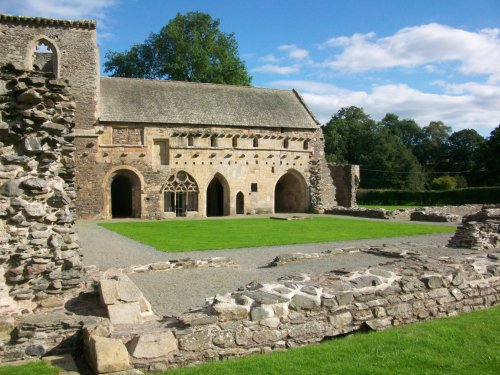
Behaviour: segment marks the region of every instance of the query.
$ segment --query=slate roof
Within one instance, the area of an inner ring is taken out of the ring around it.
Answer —
[[[318,123],[298,93],[294,90],[265,89],[239,86],[139,79],[102,77],[100,83],[100,122],[118,122],[176,124],[249,127],[318,128]]]

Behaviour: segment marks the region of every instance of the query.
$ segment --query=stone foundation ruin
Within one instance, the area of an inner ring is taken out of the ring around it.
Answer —
[[[455,234],[450,240],[448,245],[449,247],[468,248],[482,250],[496,248],[500,248],[500,207],[497,206],[491,207],[486,206],[480,211],[474,214],[465,216],[461,226],[459,226]]]

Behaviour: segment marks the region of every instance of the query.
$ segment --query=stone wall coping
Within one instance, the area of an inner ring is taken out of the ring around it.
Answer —
[[[45,26],[58,26],[78,28],[88,29],[92,30],[96,29],[96,21],[92,20],[84,20],[86,19],[70,21],[72,20],[51,19],[49,18],[36,17],[18,16],[14,15],[0,14],[0,23],[8,23],[27,24]]]

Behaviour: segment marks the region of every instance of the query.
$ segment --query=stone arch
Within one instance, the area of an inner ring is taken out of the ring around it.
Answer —
[[[187,216],[187,211],[198,211],[199,191],[198,185],[195,179],[191,175],[184,171],[178,171],[170,176],[162,187],[161,191],[163,199],[163,211],[167,213],[172,212],[179,217]]]
[[[297,171],[293,169],[289,169],[285,174],[280,177],[276,183],[274,193],[274,207],[276,213],[294,213],[305,212],[307,208],[307,186],[305,178]]]
[[[244,195],[241,191],[237,193],[236,198],[236,214],[244,214]]]
[[[48,73],[53,73],[54,77],[59,77],[60,55],[59,49],[54,41],[45,36],[40,36],[36,38],[29,44],[26,59],[25,58],[27,70],[36,70]],[[40,46],[45,46],[45,50],[39,50]]]
[[[221,173],[216,173],[210,181],[207,188],[206,195],[206,216],[226,216],[230,214],[230,207],[229,200],[230,194],[229,185],[225,177]]]
[[[144,179],[140,172],[136,168],[125,166],[119,166],[108,171],[104,178],[103,190],[104,202],[104,218],[124,217],[141,218],[143,205],[142,198],[142,187],[145,186]]]

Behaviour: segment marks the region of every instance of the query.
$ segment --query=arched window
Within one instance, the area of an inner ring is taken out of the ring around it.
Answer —
[[[238,136],[234,136],[232,139],[232,147],[238,147]]]
[[[189,137],[188,135],[188,146],[190,146],[190,147],[194,145],[194,138],[191,134]]]
[[[308,150],[309,148],[309,140],[305,140],[303,144],[303,148],[304,150]]]
[[[44,39],[40,39],[36,44],[35,48],[33,52],[32,63],[33,61],[32,68],[34,71],[38,71],[46,73],[52,73],[57,77],[57,53],[56,49],[53,44]]]
[[[258,147],[259,145],[259,140],[256,136],[254,139],[253,137],[253,147]]]
[[[289,139],[287,138],[285,138],[283,142],[283,148],[288,149],[289,147]]]
[[[177,216],[186,216],[186,211],[198,211],[198,196],[199,190],[194,178],[184,171],[179,171],[169,177],[163,188],[164,200],[164,212],[175,212]]]

